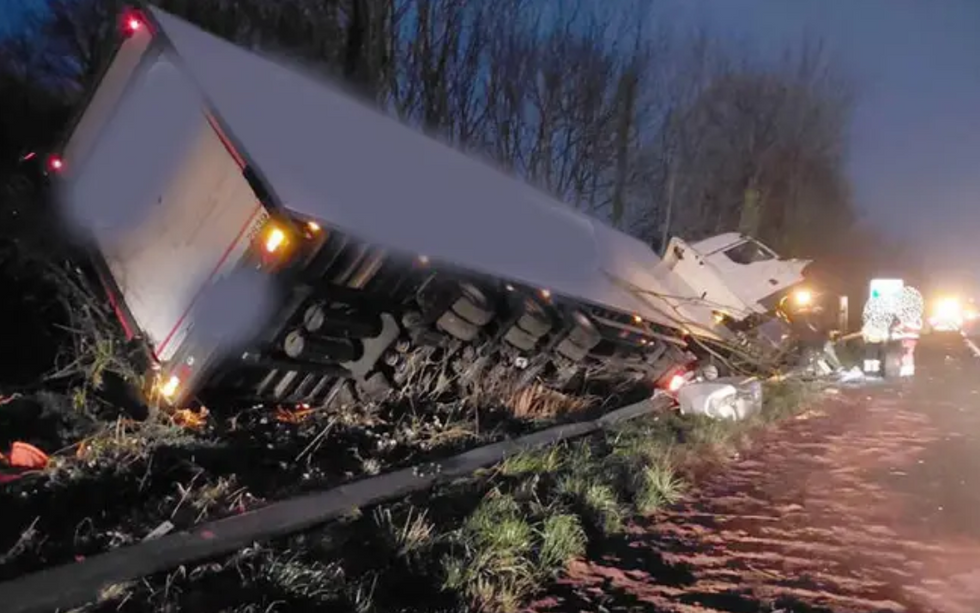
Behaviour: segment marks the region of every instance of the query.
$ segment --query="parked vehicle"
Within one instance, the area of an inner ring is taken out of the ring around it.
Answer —
[[[924,301],[920,292],[900,279],[873,279],[870,283],[869,298],[865,305],[862,315],[863,324],[861,334],[865,347],[864,372],[890,378],[913,376],[915,371],[914,352],[924,326]]]

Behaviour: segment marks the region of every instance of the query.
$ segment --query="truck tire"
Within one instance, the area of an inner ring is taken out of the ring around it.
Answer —
[[[527,332],[516,326],[512,326],[503,337],[503,340],[512,346],[523,351],[529,351],[533,350],[537,343],[538,339]]]
[[[303,323],[305,328],[308,332],[315,333],[322,327],[326,320],[326,310],[322,304],[312,304],[306,308],[303,314]]]
[[[518,320],[517,325],[519,328],[534,338],[538,339],[545,335],[552,327],[552,323],[546,312],[536,303],[529,299],[524,304],[524,312]]]
[[[479,327],[472,323],[463,319],[451,310],[446,312],[436,321],[436,327],[443,332],[457,339],[465,342],[469,342],[475,339],[479,332]]]
[[[287,356],[293,359],[300,359],[306,348],[306,340],[303,334],[298,330],[292,330],[284,339],[282,349]]]
[[[451,310],[462,319],[476,326],[481,327],[489,323],[494,318],[494,312],[486,295],[472,284],[462,284],[460,287],[461,295],[452,305]]]
[[[585,359],[589,350],[573,342],[570,337],[561,341],[555,349],[558,354],[575,362],[579,362]]]
[[[588,351],[598,345],[601,340],[601,335],[598,330],[589,318],[581,312],[577,311],[572,315],[575,325],[569,333],[567,339],[576,345]]]

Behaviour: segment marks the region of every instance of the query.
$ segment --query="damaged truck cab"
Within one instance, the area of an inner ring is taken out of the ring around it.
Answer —
[[[805,281],[804,272],[810,261],[780,258],[775,252],[756,239],[736,233],[726,233],[695,242],[689,243],[678,237],[672,237],[665,250],[662,266],[673,273],[684,285],[671,301],[671,306],[687,320],[707,332],[704,336],[733,344],[762,361],[776,362],[791,346],[790,329],[786,321],[785,301],[793,292],[800,291]]]

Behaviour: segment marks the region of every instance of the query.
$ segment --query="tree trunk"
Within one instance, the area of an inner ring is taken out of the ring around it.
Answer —
[[[744,192],[739,224],[739,233],[754,237],[758,235],[760,220],[761,198],[761,194],[756,185],[754,178]]]

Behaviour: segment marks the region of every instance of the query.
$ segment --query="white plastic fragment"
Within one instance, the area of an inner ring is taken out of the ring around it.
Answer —
[[[150,541],[164,536],[172,531],[176,527],[168,520],[166,520],[157,526],[157,527],[144,537],[143,541]]]
[[[858,381],[865,379],[865,374],[860,367],[855,366],[850,370],[842,372],[839,377],[839,381],[843,382]]]
[[[692,382],[682,388],[676,393],[681,413],[685,415],[702,415],[715,419],[742,420],[760,411],[762,406],[762,389],[761,382],[755,379],[724,378],[708,382]]]

